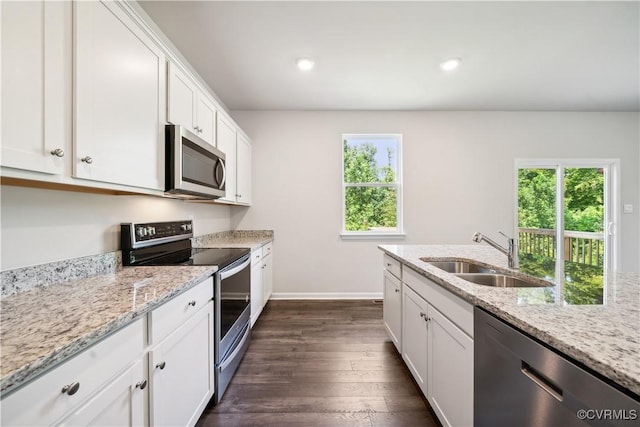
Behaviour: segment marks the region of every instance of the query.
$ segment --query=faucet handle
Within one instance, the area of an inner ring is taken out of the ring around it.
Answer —
[[[513,240],[514,239],[501,231],[499,229],[498,232],[500,234],[509,240]]]

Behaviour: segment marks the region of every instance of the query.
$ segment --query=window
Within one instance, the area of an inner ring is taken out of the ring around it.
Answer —
[[[605,297],[603,279],[606,269],[615,266],[614,255],[614,220],[613,203],[616,161],[607,160],[549,161],[530,161],[522,160],[517,162],[517,222],[520,268],[523,272],[555,278],[562,288],[561,302],[568,304],[583,304],[602,303]],[[576,287],[582,288],[578,293]]]
[[[401,148],[402,135],[397,134],[343,134],[343,237],[381,236],[396,237],[402,235]]]

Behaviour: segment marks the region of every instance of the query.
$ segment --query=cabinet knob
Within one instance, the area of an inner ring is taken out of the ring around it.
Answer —
[[[87,164],[92,164],[93,160],[90,156],[86,156],[82,158],[81,157],[81,161]]]
[[[166,364],[166,362],[164,361],[161,362],[155,365],[155,367],[160,369],[163,370],[165,368]]]
[[[387,263],[387,267],[390,267],[388,268],[392,267],[392,264],[391,263]]]
[[[396,293],[399,293],[401,291],[398,289],[394,289]]]
[[[64,393],[68,395],[73,395],[78,391],[80,386],[79,382],[76,382],[66,385],[62,388],[62,393]]]
[[[189,302],[188,303],[189,306],[194,306],[196,305],[196,301],[195,300],[193,300]]]
[[[145,387],[146,389],[147,384],[147,380],[141,380],[143,381],[139,381],[135,386],[136,388],[140,388],[140,390],[144,390]]]
[[[420,317],[424,319],[427,322],[431,319],[428,317],[427,316],[424,312],[420,312]]]
[[[60,148],[53,149],[55,150],[50,151],[51,155],[58,157],[63,157],[64,155],[64,150]]]

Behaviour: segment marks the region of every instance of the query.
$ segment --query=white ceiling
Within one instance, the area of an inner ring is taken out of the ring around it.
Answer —
[[[640,2],[497,2],[299,1],[272,2],[268,1],[142,1],[141,5],[230,109],[273,110],[512,110],[639,111],[640,97]],[[461,57],[463,62],[459,69],[449,74],[439,69],[438,63],[449,57]],[[302,73],[294,65],[295,58],[309,55],[317,64],[311,72]]]

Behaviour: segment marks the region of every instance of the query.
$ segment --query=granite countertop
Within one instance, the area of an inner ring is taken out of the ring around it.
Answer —
[[[631,391],[640,395],[640,274],[634,273],[605,274],[602,281],[603,295],[581,299],[570,293],[570,282],[555,281],[552,288],[497,288],[473,284],[429,264],[420,258],[427,258],[432,261],[453,258],[473,260],[508,271],[506,256],[491,247],[478,245],[382,245],[378,247],[389,255],[474,305],[481,307]],[[544,277],[553,282],[553,278]]]
[[[267,243],[273,241],[275,233],[271,230],[237,230],[233,231],[228,231],[195,237],[191,240],[194,248],[248,248],[252,250],[257,249]]]
[[[180,293],[201,282],[217,271],[217,267],[170,266],[166,267],[128,267],[112,272],[50,285],[3,297],[0,303],[0,389],[5,394],[96,342],[110,333],[119,329]]]

